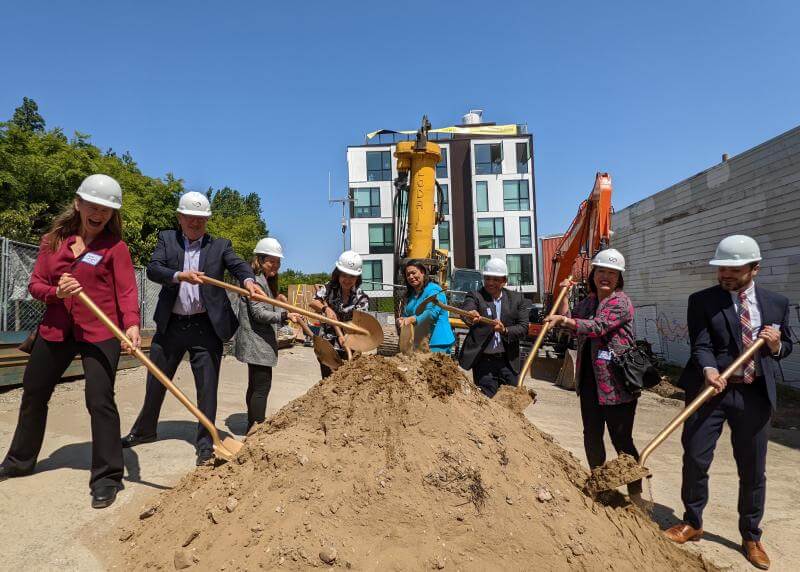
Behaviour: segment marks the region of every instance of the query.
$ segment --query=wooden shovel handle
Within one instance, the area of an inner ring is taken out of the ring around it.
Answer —
[[[538,351],[542,344],[545,336],[551,327],[551,322],[545,322],[536,339],[518,377],[517,383],[517,387],[522,386],[524,379],[531,368],[532,364],[538,353]],[[566,294],[571,290],[572,286],[562,288],[553,304],[547,317],[553,316],[560,307]],[[571,274],[566,280],[572,281]]]
[[[715,394],[715,388],[709,385],[664,428],[643,450],[640,455],[639,464],[643,466],[646,460],[653,451],[708,400]],[[765,341],[759,338],[744,352],[719,376],[727,380],[733,373],[747,361],[764,345]]]
[[[243,288],[218,280],[205,276],[199,277],[204,283],[235,292],[240,295],[278,307],[300,314],[309,318],[340,327],[341,329],[352,333],[369,336],[369,332],[365,329],[346,322],[342,322],[314,312],[265,295],[251,295],[249,291]]]
[[[211,422],[149,358],[145,353],[135,347],[131,353],[187,408],[210,433],[215,447],[219,449],[222,454],[233,455],[222,444],[217,429]],[[88,308],[120,342],[133,348],[132,342],[127,336],[88,296],[85,292],[80,292],[77,296],[78,300]]]

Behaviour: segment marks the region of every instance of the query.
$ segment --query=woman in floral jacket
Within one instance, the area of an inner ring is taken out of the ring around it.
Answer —
[[[623,384],[615,378],[611,358],[634,346],[633,307],[631,300],[623,291],[624,256],[615,249],[606,249],[595,255],[588,280],[591,293],[570,312],[565,300],[557,315],[547,319],[555,326],[561,325],[573,330],[577,338],[576,389],[580,399],[585,451],[591,469],[605,464],[604,430],[607,426],[613,444],[618,454],[626,453],[638,459],[639,455],[632,438],[632,432],[638,396],[627,391]],[[628,485],[629,494],[637,501],[641,495],[641,480]]]

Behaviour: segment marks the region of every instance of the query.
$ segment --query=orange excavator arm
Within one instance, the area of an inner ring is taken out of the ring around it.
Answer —
[[[585,261],[584,268],[598,251],[609,246],[611,235],[611,203],[612,187],[610,174],[597,172],[594,186],[588,198],[581,203],[577,214],[554,254],[552,270],[548,289],[555,300],[561,289],[560,283],[572,274],[587,274],[582,266],[580,273],[572,271],[577,261]],[[572,277],[579,279],[587,277],[580,275]]]

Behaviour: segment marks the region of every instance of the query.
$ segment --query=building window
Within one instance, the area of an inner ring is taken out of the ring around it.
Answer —
[[[351,218],[358,218],[381,217],[380,200],[380,189],[375,186],[370,188],[351,188],[351,195],[354,201],[351,204]]]
[[[367,181],[392,181],[391,168],[391,151],[375,151],[373,152],[367,152]]]
[[[517,173],[523,174],[524,173],[528,173],[528,161],[530,157],[529,149],[529,145],[527,141],[520,143],[516,143],[516,151],[517,169]]]
[[[438,240],[439,248],[442,249],[450,250],[450,226],[449,222],[440,222],[438,226]]]
[[[530,204],[527,180],[517,180],[513,181],[503,181],[503,199],[505,211],[519,211],[530,210]]]
[[[476,181],[476,200],[477,212],[486,212],[489,210],[488,205],[488,185],[487,181]]]
[[[478,220],[478,249],[493,249],[505,247],[504,232],[504,223],[503,218],[484,218]]]
[[[481,270],[481,272],[490,258],[490,255],[479,255],[478,258],[478,266],[477,270]]]
[[[441,215],[446,215],[450,214],[449,209],[449,189],[447,184],[439,184],[439,187],[441,187],[442,198],[441,209]]]
[[[475,171],[477,175],[494,174],[502,174],[502,146],[499,142],[492,144],[475,144]]]
[[[363,260],[362,275],[362,285],[364,290],[381,290],[383,281],[382,260]]]
[[[441,148],[441,158],[439,162],[436,166],[436,178],[448,178],[448,156],[446,148]]]
[[[393,224],[368,224],[369,244],[369,254],[378,254],[393,253]]]
[[[533,285],[533,260],[531,255],[527,254],[507,254],[506,259],[509,274],[508,277],[508,284],[512,286]]]
[[[532,247],[531,217],[520,217],[519,221],[520,233],[520,247],[527,248]]]

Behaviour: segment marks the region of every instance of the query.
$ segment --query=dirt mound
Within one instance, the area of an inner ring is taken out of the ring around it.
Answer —
[[[200,467],[165,493],[119,536],[122,554],[117,564],[127,570],[198,568],[218,570],[299,569],[334,567],[368,570],[475,570],[502,569],[579,570],[703,570],[703,562],[664,539],[657,528],[636,508],[599,505],[581,492],[587,476],[575,459],[521,416],[482,396],[447,357],[427,354],[410,357],[367,356],[356,359],[282,409],[254,432],[236,460],[218,467]]]

